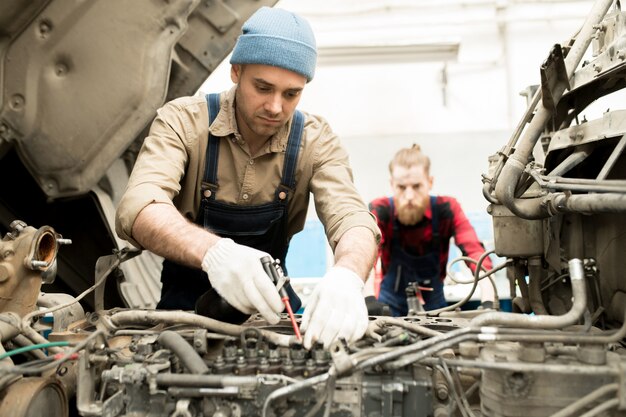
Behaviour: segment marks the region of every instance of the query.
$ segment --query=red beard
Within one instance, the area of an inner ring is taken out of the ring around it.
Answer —
[[[411,226],[416,224],[423,218],[425,211],[425,206],[410,205],[406,202],[398,205],[398,219],[401,224]]]

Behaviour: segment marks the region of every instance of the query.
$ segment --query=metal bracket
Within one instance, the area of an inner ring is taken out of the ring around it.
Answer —
[[[212,1],[197,7],[196,11],[216,29],[222,34],[225,34],[233,25],[239,21],[239,17],[238,13],[222,1]]]
[[[561,46],[559,43],[553,46],[547,59],[542,64],[540,68],[541,82],[542,103],[545,108],[552,111],[556,110],[556,103],[554,99],[554,91],[559,90],[564,91],[570,88],[570,86]]]
[[[596,179],[599,180],[604,180],[608,175],[618,159],[622,154],[626,148],[626,135],[621,137],[621,138],[602,168]]]
[[[394,417],[394,397],[399,396],[398,400],[401,400],[403,394],[406,390],[405,386],[399,382],[388,382],[382,384],[382,417]]]
[[[344,338],[340,338],[332,343],[330,347],[331,358],[334,365],[339,376],[344,374],[354,368],[355,364],[350,355],[347,346],[347,344]]]
[[[125,247],[120,250],[115,250],[113,255],[102,256],[97,260],[95,268],[95,286],[94,296],[95,310],[96,312],[104,310],[104,293],[106,280],[110,274],[118,268],[121,263],[133,258],[141,253],[141,250],[132,249],[128,247]]]

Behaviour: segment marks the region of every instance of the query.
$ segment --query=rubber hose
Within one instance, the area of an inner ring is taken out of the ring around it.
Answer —
[[[193,374],[205,374],[209,372],[209,369],[200,356],[186,340],[179,334],[173,331],[165,331],[160,334],[157,340],[160,345],[172,351],[180,360],[187,369]]]

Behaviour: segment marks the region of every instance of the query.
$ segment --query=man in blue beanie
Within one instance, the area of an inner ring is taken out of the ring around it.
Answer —
[[[305,86],[314,77],[317,53],[314,32],[304,18],[282,9],[263,7],[244,24],[231,58],[231,79],[235,85],[228,91],[203,97],[183,97],[168,103],[160,109],[144,142],[116,214],[116,230],[120,237],[164,257],[161,299],[157,308],[198,310],[197,300],[212,291],[234,311],[222,319],[235,322],[237,313],[244,316],[258,311],[269,323],[276,324],[284,307],[275,285],[263,269],[260,259],[269,255],[284,264],[291,237],[304,228],[310,193],[334,254],[334,264],[320,281],[310,297],[302,318],[303,344],[307,348],[320,341],[326,348],[340,336],[351,343],[362,337],[368,324],[367,311],[362,293],[363,283],[375,260],[380,233],[373,216],[354,187],[347,153],[325,120],[321,117],[296,110]],[[297,309],[299,298],[290,291],[291,306]]]

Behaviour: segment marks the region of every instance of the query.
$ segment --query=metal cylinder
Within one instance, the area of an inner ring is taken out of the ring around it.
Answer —
[[[570,310],[565,314],[558,316],[534,316],[511,313],[500,312],[486,313],[476,317],[471,320],[471,326],[476,327],[491,325],[500,325],[523,328],[546,329],[561,329],[565,327],[576,323],[582,315],[586,307],[587,298],[586,291],[586,284],[584,280],[584,272],[581,259],[573,259],[568,262],[570,279],[573,295],[573,303]]]
[[[12,384],[0,393],[0,417],[67,417],[69,412],[67,396],[61,384],[55,380],[46,378],[36,377],[31,378],[24,378]]]

